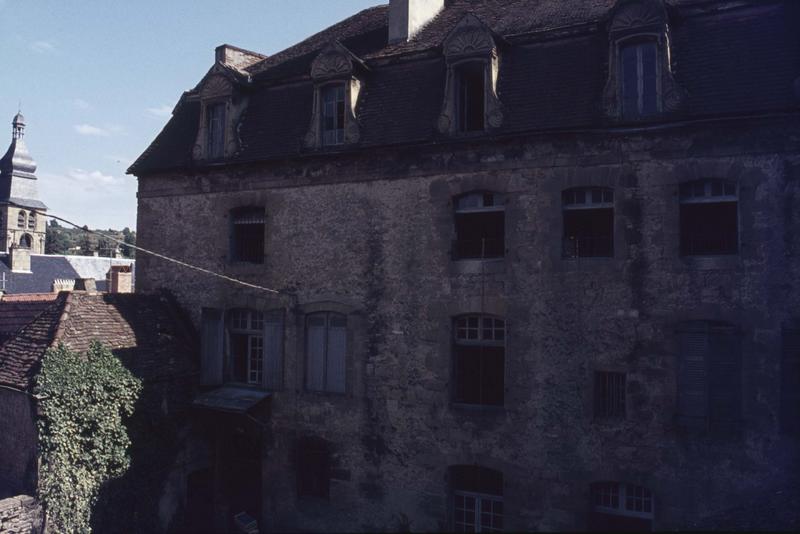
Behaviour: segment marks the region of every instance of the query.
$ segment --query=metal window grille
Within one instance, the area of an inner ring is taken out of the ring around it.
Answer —
[[[266,218],[263,209],[258,208],[236,210],[232,220],[232,249],[231,254],[233,261],[256,263],[264,263],[264,246]]]
[[[623,373],[605,372],[595,372],[595,413],[596,417],[602,418],[625,417],[626,411],[626,375]]]

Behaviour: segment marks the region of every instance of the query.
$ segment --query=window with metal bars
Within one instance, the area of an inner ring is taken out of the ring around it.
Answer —
[[[588,257],[612,257],[614,252],[614,192],[610,188],[576,188],[567,190],[562,193],[563,227],[563,254],[565,258]]]
[[[614,372],[595,372],[595,382],[594,386],[595,398],[595,417],[600,419],[605,418],[624,418],[626,414],[626,374]]]
[[[593,504],[590,520],[590,530],[597,531],[648,531],[652,529],[652,520],[654,516],[654,500],[652,492],[646,487],[630,484],[608,481],[592,483],[591,492]]]
[[[453,255],[455,259],[483,259],[502,258],[505,254],[505,196],[500,194],[491,192],[473,192],[455,198],[455,223],[456,237],[453,247]]]
[[[322,145],[326,146],[339,145],[344,143],[345,137],[344,133],[346,109],[345,100],[345,85],[340,83],[335,85],[330,85],[322,88],[321,92],[322,108],[321,118],[322,122]]]
[[[306,389],[310,391],[341,393],[346,393],[347,319],[345,315],[332,312],[322,312],[308,315],[306,322]]]
[[[231,230],[231,248],[230,255],[233,262],[253,263],[260,264],[264,262],[264,248],[266,219],[263,208],[253,207],[239,208],[232,211]]]
[[[503,477],[502,472],[478,466],[468,466],[452,466],[449,470],[453,501],[452,516],[453,530],[457,532],[501,532],[504,528]]]
[[[207,146],[207,159],[219,159],[224,157],[225,130],[225,103],[214,103],[206,106]]]
[[[623,116],[626,120],[652,116],[660,111],[659,92],[658,44],[653,40],[625,43],[620,47],[621,87]]]
[[[680,247],[682,256],[707,255],[728,255],[737,254],[739,249],[738,210],[738,188],[734,182],[716,179],[685,182],[680,187]]]
[[[504,319],[483,315],[466,315],[454,319],[454,402],[461,404],[493,406],[504,406],[504,370],[506,325]]]

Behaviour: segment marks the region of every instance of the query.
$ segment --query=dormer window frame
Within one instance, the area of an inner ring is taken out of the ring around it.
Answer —
[[[345,144],[345,138],[346,124],[348,119],[347,100],[347,83],[343,81],[332,80],[327,82],[321,83],[319,87],[320,109],[320,147],[327,147],[338,146]],[[332,118],[329,114],[327,97],[331,91],[336,91],[335,97],[333,103]],[[329,118],[333,119],[335,128],[327,129],[327,122]],[[334,139],[329,139],[328,133],[335,133]],[[338,96],[341,96],[341,102],[342,109],[340,114],[339,105],[340,101]],[[337,93],[341,90],[341,95]]]
[[[618,77],[618,83],[620,115],[624,121],[641,120],[660,115],[663,111],[662,84],[662,50],[668,39],[665,34],[637,33],[629,36],[622,37],[616,41]],[[626,106],[626,95],[625,91],[626,75],[624,56],[625,50],[636,46],[637,56],[636,60],[637,76],[637,106],[635,110],[629,110]],[[652,113],[645,110],[646,87],[644,87],[646,74],[645,69],[645,61],[642,55],[643,50],[642,45],[651,45],[655,47],[655,85],[654,89],[655,109]]]
[[[199,85],[196,94],[187,97],[196,101],[199,100],[201,108],[200,121],[193,153],[193,160],[211,164],[220,163],[234,156],[240,145],[237,133],[237,127],[242,114],[248,103],[248,99],[244,93],[238,89],[239,82],[233,79],[223,66],[217,64]],[[218,106],[222,106],[221,129],[221,151],[214,150],[215,144],[211,138],[213,134],[210,123],[212,110],[219,109]]]
[[[356,70],[356,65],[361,66],[360,60],[339,43],[335,42],[325,47],[312,64],[311,73],[313,88],[312,117],[304,142],[306,148],[311,150],[340,149],[345,146],[357,144],[361,139],[360,127],[357,117],[357,111],[363,83]],[[335,140],[326,139],[325,120],[325,102],[326,90],[342,86],[344,92],[344,115],[341,127],[341,138],[337,132]]]
[[[227,125],[228,105],[229,99],[219,97],[205,101],[203,105],[203,118],[206,130],[205,135],[205,159],[209,161],[217,161],[225,158],[227,135],[226,136]],[[216,133],[212,129],[212,112],[217,109],[222,109],[220,125],[219,124],[221,138],[217,141],[211,137]],[[217,144],[219,152],[215,150]]]

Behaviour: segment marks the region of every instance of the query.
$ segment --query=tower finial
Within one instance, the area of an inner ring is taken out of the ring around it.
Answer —
[[[25,123],[25,119],[21,112],[21,102],[20,104],[20,110],[14,117],[12,121],[12,137],[14,140],[21,139],[24,135]]]

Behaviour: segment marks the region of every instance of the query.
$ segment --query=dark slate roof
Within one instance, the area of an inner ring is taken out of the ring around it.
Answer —
[[[13,296],[4,295],[0,301],[0,345],[31,322],[49,307],[58,295],[54,293],[30,295],[33,298],[17,298]]]
[[[191,327],[172,300],[162,295],[124,294],[92,294],[80,292],[63,292],[48,308],[26,327],[0,347],[0,384],[31,392],[34,377],[38,372],[42,358],[47,348],[62,343],[76,351],[85,351],[93,340],[98,340],[110,348],[135,375],[146,381],[157,382],[182,377],[192,380],[197,373],[195,337]]]
[[[241,148],[231,162],[247,162],[317,153],[303,149],[303,140],[311,119],[313,86],[309,76],[311,63],[324,46],[337,40],[367,64],[367,70],[358,74],[364,85],[356,113],[361,127],[361,142],[338,148],[332,151],[356,151],[369,147],[442,141],[435,128],[444,92],[445,66],[441,51],[442,42],[467,12],[476,15],[499,39],[501,58],[498,92],[506,116],[502,127],[493,134],[502,135],[539,131],[608,128],[608,123],[601,113],[603,92],[608,70],[608,39],[605,25],[617,0],[450,0],[444,10],[407,43],[387,45],[387,5],[365,10],[249,68],[254,80],[244,88],[251,100],[240,121]],[[800,22],[800,3],[750,0],[733,3],[720,0],[665,0],[670,14],[671,46],[675,79],[686,94],[684,110],[669,120],[676,120],[798,110],[798,100],[792,89],[800,73],[800,41],[796,37]],[[191,153],[199,124],[200,105],[184,98],[166,127],[129,171],[139,175],[194,166]]]
[[[0,254],[0,281],[5,274],[5,285],[4,292],[11,294],[34,293],[47,293],[53,290],[53,280],[58,279],[74,279],[80,276],[64,256],[31,255],[31,273],[12,272],[8,264],[8,255]]]

